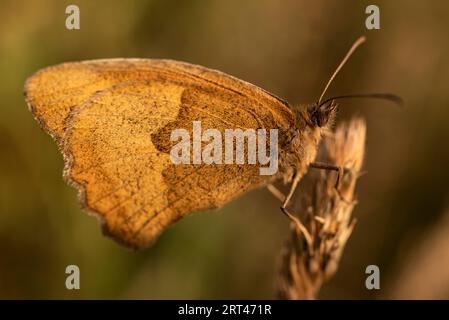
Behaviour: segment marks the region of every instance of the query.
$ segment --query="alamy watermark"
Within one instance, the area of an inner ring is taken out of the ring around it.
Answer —
[[[66,278],[65,285],[68,290],[79,290],[80,288],[80,270],[78,266],[76,265],[68,265],[66,268],[65,273],[69,275]]]
[[[66,17],[65,25],[68,30],[79,30],[80,28],[80,10],[78,6],[76,5],[68,5],[66,8],[65,13],[68,14],[67,19]]]
[[[379,30],[380,28],[380,10],[378,6],[376,5],[368,5],[365,10],[365,13],[368,14],[368,15],[365,21],[365,27],[369,30]]]
[[[365,272],[368,276],[365,281],[365,287],[369,290],[377,289],[378,291],[380,288],[380,270],[378,266],[376,265],[368,265],[366,268]]]
[[[208,128],[202,132],[201,121],[193,121],[192,137],[187,129],[182,128],[173,130],[170,137],[170,141],[178,141],[172,148],[170,154],[171,161],[176,164],[243,164],[260,165],[259,171],[260,175],[274,175],[278,170],[278,130],[276,129],[244,129],[224,129],[224,139],[220,130]],[[268,139],[269,141],[269,148],[267,149]],[[203,142],[207,143],[203,148]]]

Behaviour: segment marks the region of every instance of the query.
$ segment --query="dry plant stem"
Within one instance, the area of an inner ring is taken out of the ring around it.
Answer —
[[[335,274],[345,245],[353,229],[355,221],[352,217],[352,211],[356,202],[354,198],[354,191],[357,178],[359,177],[364,155],[366,128],[363,119],[355,119],[347,124],[340,125],[335,132],[324,139],[320,157],[326,159],[329,164],[345,168],[341,175],[337,191],[335,184],[336,172],[320,170],[308,173],[301,187],[302,191],[298,202],[297,215],[290,224],[290,235],[282,251],[277,282],[277,296],[282,299],[315,299],[323,283],[328,280]],[[298,228],[297,219],[304,222],[305,231]]]

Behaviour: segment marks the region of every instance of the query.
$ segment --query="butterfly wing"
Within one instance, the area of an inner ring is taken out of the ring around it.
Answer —
[[[285,102],[250,84],[219,72],[188,64],[164,60],[125,60],[121,59],[65,64],[42,71],[27,82],[27,100],[36,118],[58,143],[65,156],[65,177],[80,190],[80,198],[85,208],[101,217],[105,231],[116,239],[132,247],[142,247],[148,245],[170,224],[191,212],[218,207],[247,191],[269,182],[276,176],[260,176],[259,165],[191,164],[174,165],[170,159],[170,150],[176,142],[170,141],[170,134],[174,129],[183,128],[188,130],[192,137],[192,121],[201,121],[203,131],[210,128],[216,129],[223,133],[225,129],[268,128],[288,129],[292,125],[293,114]]]

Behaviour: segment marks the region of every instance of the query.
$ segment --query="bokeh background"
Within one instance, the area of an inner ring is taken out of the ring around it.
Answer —
[[[22,92],[25,79],[40,68],[66,61],[117,57],[172,58],[218,69],[263,87],[293,103],[308,103],[316,100],[329,76],[353,41],[363,33],[369,40],[353,57],[337,78],[328,95],[350,93],[390,91],[401,95],[407,103],[403,110],[381,101],[342,101],[338,122],[356,115],[365,116],[368,125],[366,171],[357,188],[359,203],[354,212],[358,223],[344,253],[338,274],[322,289],[320,297],[341,299],[412,298],[449,298],[449,147],[449,44],[447,38],[449,5],[448,1],[374,1],[381,9],[381,30],[365,30],[365,9],[372,1],[225,0],[189,1],[164,0],[142,1],[22,1],[2,0],[0,7],[0,298],[193,298],[273,298],[277,256],[288,231],[287,221],[279,210],[279,203],[265,190],[254,191],[216,211],[192,215],[169,228],[150,249],[135,252],[125,249],[101,234],[97,221],[80,210],[75,190],[65,184],[62,178],[63,159],[51,138],[42,132],[26,107]],[[70,264],[79,265],[81,272],[81,290],[71,292],[65,288],[65,267]],[[365,267],[370,264],[379,265],[381,272],[381,290],[368,291],[365,287]],[[65,7],[77,3],[81,12],[81,30],[65,29]]]

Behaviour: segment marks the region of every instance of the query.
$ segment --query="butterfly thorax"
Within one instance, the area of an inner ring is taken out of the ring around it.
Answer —
[[[312,105],[301,105],[295,108],[296,114],[295,125],[285,132],[284,145],[280,154],[280,173],[285,184],[291,182],[295,175],[301,176],[305,174],[311,162],[315,160],[319,143],[322,135],[331,125],[335,113],[328,114],[324,122],[320,119],[316,117],[316,106]]]

